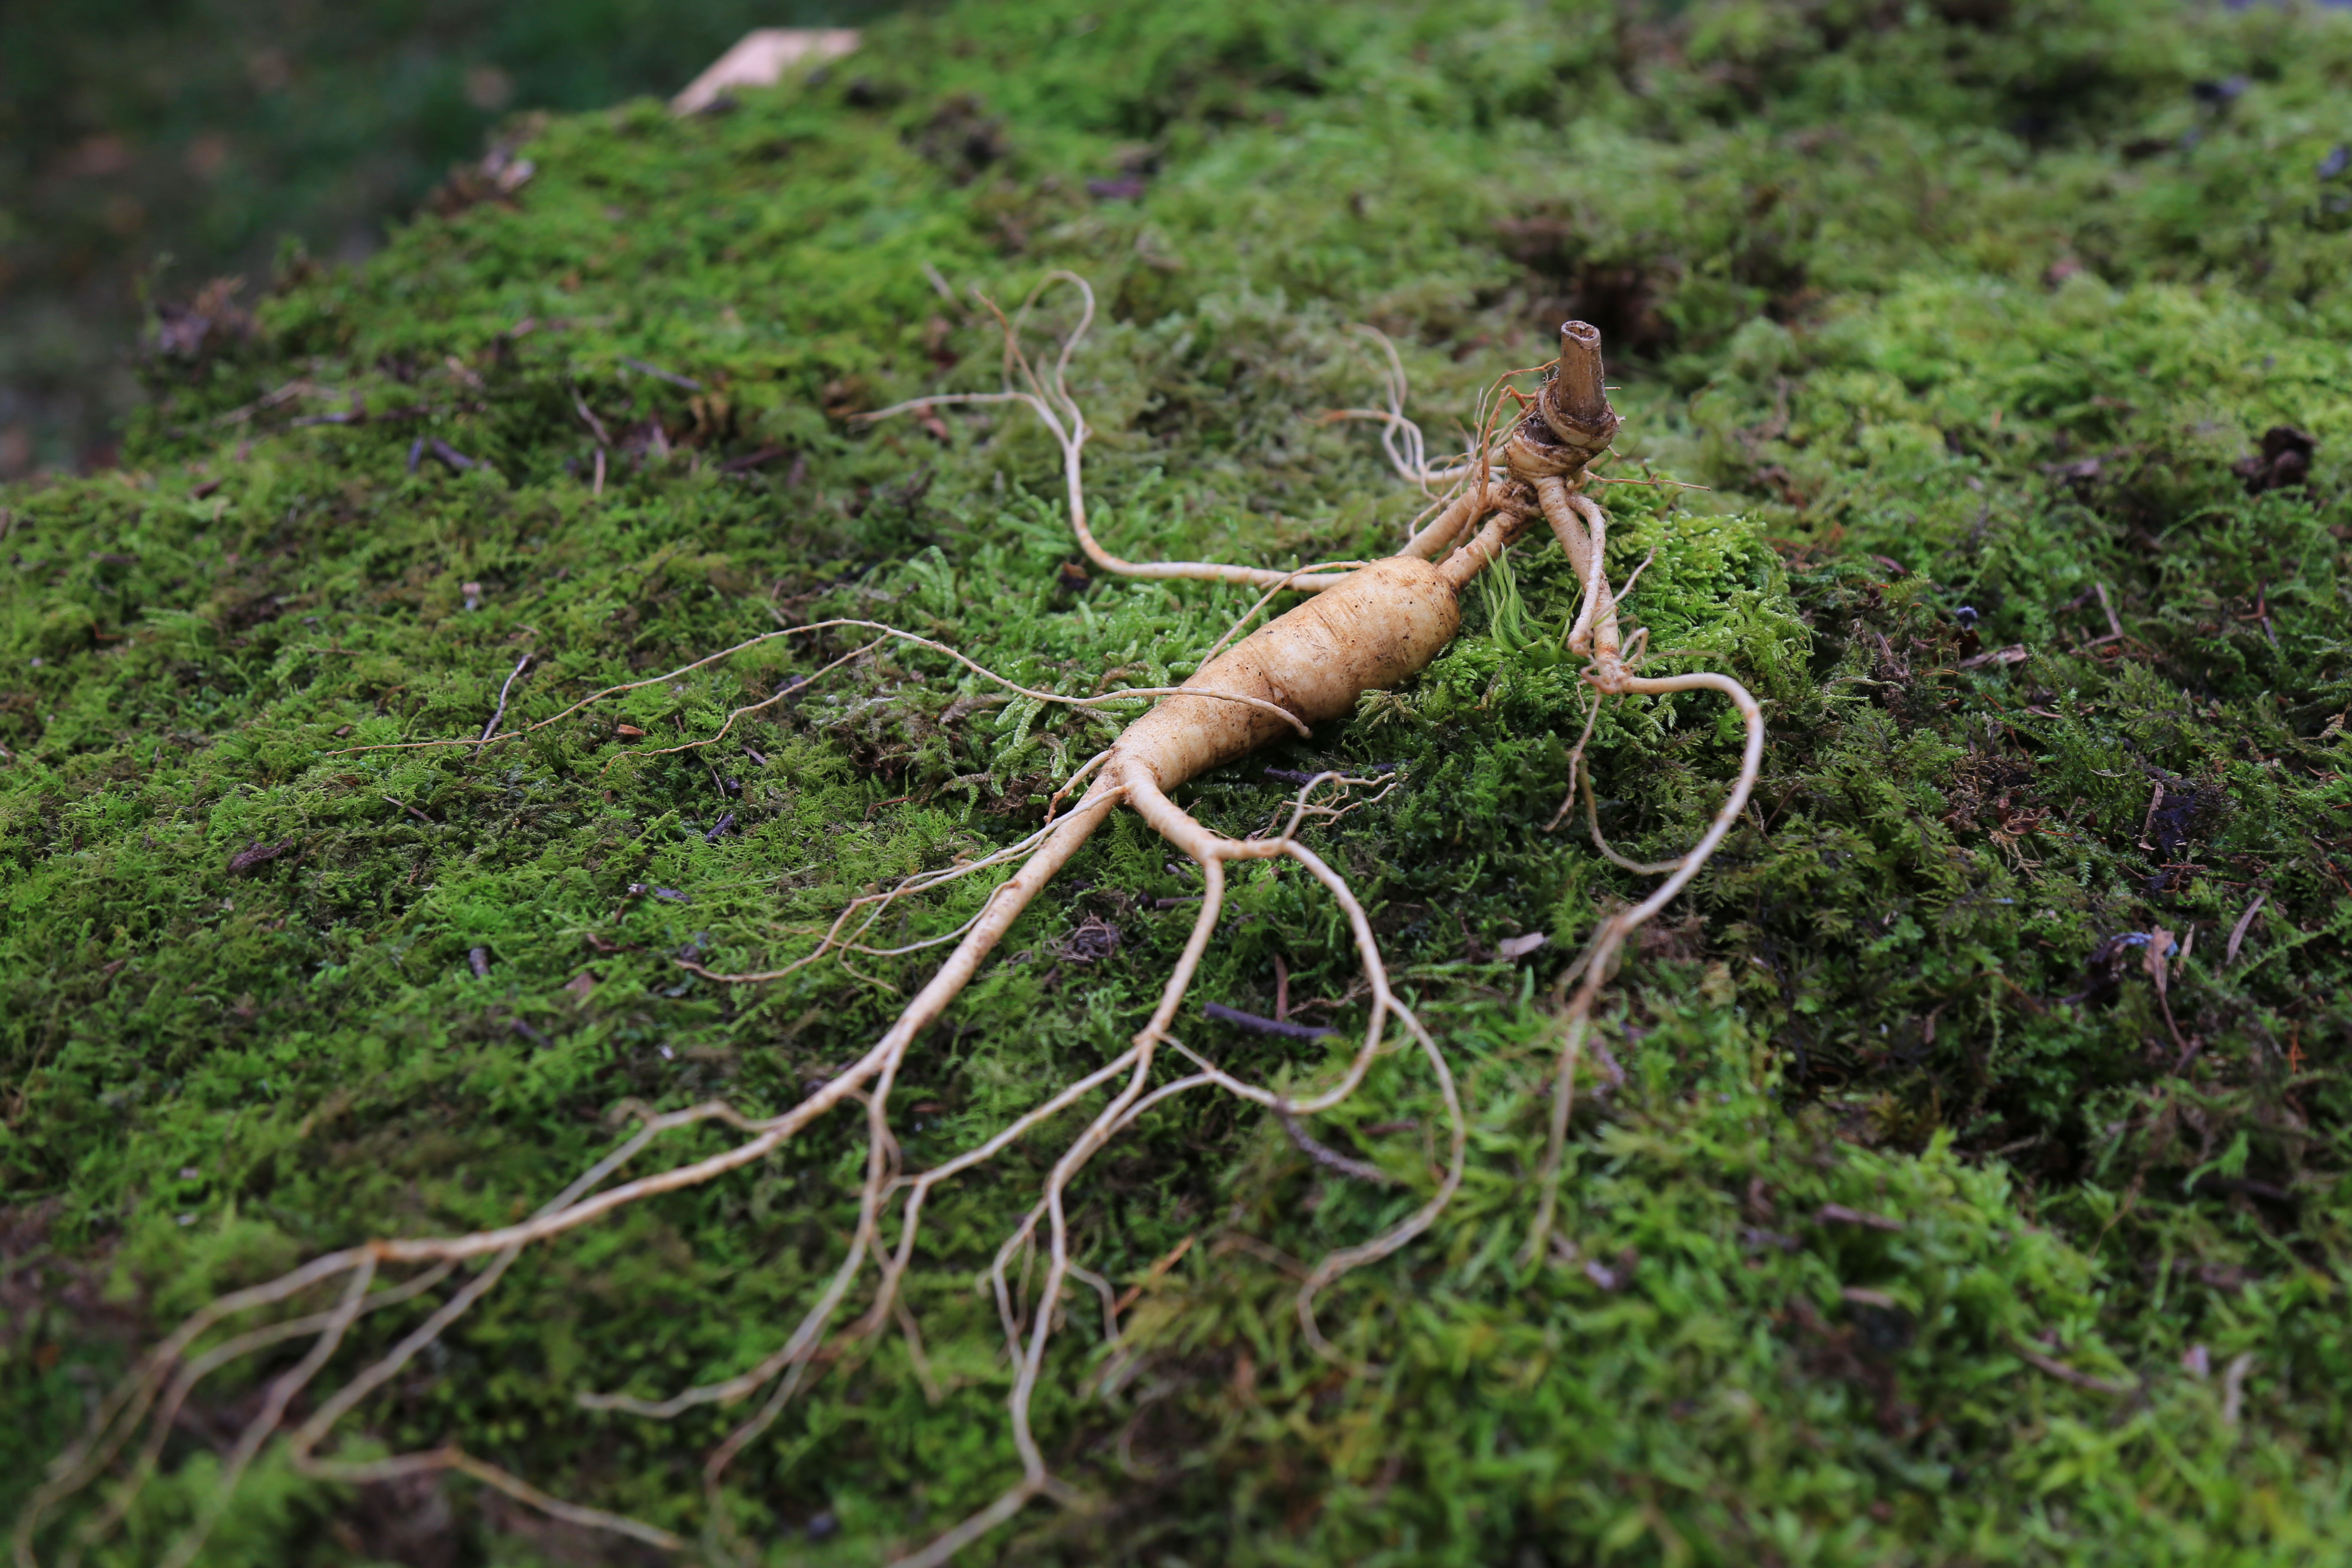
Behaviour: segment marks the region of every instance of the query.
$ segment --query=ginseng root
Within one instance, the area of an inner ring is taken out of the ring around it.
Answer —
[[[109,1500],[83,1522],[62,1562],[122,1522],[195,1381],[237,1358],[307,1339],[306,1353],[271,1382],[225,1462],[214,1497],[161,1561],[176,1568],[191,1560],[234,1486],[362,1317],[427,1299],[465,1262],[479,1267],[378,1360],[352,1375],[283,1439],[297,1472],[349,1484],[457,1470],[557,1517],[677,1548],[677,1538],[646,1523],[562,1502],[455,1446],[358,1462],[319,1453],[331,1428],[453,1324],[524,1249],[653,1196],[711,1182],[759,1161],[846,1103],[863,1110],[867,1154],[857,1222],[840,1266],[772,1353],[741,1374],[660,1400],[583,1393],[581,1405],[657,1418],[766,1395],[705,1463],[713,1494],[730,1460],[772,1422],[811,1371],[848,1345],[897,1323],[920,1360],[918,1329],[898,1289],[911,1264],[928,1195],[1070,1110],[1099,1099],[1099,1108],[1055,1160],[1036,1203],[999,1250],[991,1275],[1015,1374],[1008,1412],[1023,1473],[997,1500],[900,1561],[940,1564],[1037,1500],[1081,1500],[1049,1468],[1029,1413],[1065,1293],[1076,1283],[1101,1297],[1107,1337],[1117,1342],[1120,1308],[1108,1282],[1074,1256],[1066,1204],[1072,1186],[1110,1139],[1158,1104],[1196,1089],[1216,1089],[1267,1108],[1290,1125],[1337,1106],[1357,1089],[1393,1025],[1407,1033],[1435,1081],[1452,1125],[1447,1169],[1426,1201],[1388,1233],[1328,1256],[1304,1280],[1295,1305],[1307,1343],[1336,1357],[1315,1323],[1316,1295],[1346,1272],[1393,1253],[1431,1225],[1463,1179],[1466,1129],[1444,1052],[1391,989],[1366,914],[1344,879],[1299,837],[1304,824],[1341,811],[1349,791],[1375,782],[1321,774],[1301,789],[1281,833],[1237,839],[1211,831],[1171,799],[1177,787],[1283,734],[1345,718],[1364,691],[1396,686],[1429,665],[1457,632],[1463,589],[1517,539],[1548,526],[1582,584],[1568,646],[1584,659],[1596,700],[1695,690],[1720,691],[1743,717],[1747,739],[1739,776],[1699,843],[1679,860],[1634,868],[1666,873],[1646,899],[1606,917],[1557,991],[1561,1037],[1545,1164],[1526,1256],[1540,1259],[1554,1218],[1575,1081],[1596,1001],[1630,935],[1691,883],[1743,808],[1761,761],[1763,718],[1746,689],[1724,674],[1638,675],[1603,566],[1608,517],[1582,490],[1619,426],[1602,385],[1599,332],[1580,321],[1562,327],[1559,360],[1517,421],[1450,469],[1428,468],[1420,434],[1402,415],[1402,367],[1392,376],[1384,444],[1406,479],[1438,490],[1427,520],[1393,557],[1286,572],[1213,563],[1136,564],[1108,554],[1087,530],[1079,466],[1088,432],[1066,375],[1094,300],[1076,279],[1087,313],[1042,376],[1017,347],[1016,322],[1006,321],[1006,388],[999,394],[921,398],[901,409],[985,400],[1019,402],[1034,410],[1063,447],[1073,530],[1090,560],[1114,574],[1240,582],[1313,595],[1207,661],[1180,689],[1065,701],[1161,698],[1070,781],[1085,794],[1034,837],[975,864],[919,878],[852,905],[814,953],[856,950],[879,909],[843,934],[854,912],[968,873],[1014,864],[935,973],[878,1040],[797,1105],[772,1117],[749,1117],[719,1101],[640,1118],[636,1131],[525,1221],[466,1236],[369,1240],[210,1303],[152,1350],[98,1406],[86,1436],[58,1460],[16,1527],[16,1561],[30,1568],[50,1510],[113,1470],[138,1441]],[[1112,812],[1130,808],[1200,869],[1204,897],[1156,1007],[1122,1052],[956,1158],[920,1173],[903,1172],[888,1114],[892,1089],[913,1045],[958,995],[1038,893]],[[1310,1093],[1286,1095],[1226,1073],[1171,1034],[1180,1005],[1223,911],[1228,865],[1269,858],[1297,861],[1344,911],[1363,966],[1370,1015],[1362,1038],[1336,1079]],[[607,1185],[665,1133],[707,1121],[740,1135],[722,1152]],[[863,1312],[836,1330],[835,1322],[870,1268],[877,1279]],[[303,1308],[197,1350],[210,1335],[299,1302]],[[1153,1081],[1163,1054],[1190,1064],[1181,1075]],[[921,638],[874,623],[835,622],[889,637]]]

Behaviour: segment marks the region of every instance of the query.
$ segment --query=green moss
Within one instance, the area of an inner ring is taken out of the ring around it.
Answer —
[[[1109,1380],[1097,1328],[1080,1310],[1039,1398],[1041,1433],[1108,1512],[1022,1516],[1009,1561],[2298,1563],[2340,1558],[2351,1523],[2341,1287],[2348,1257],[2344,445],[2352,437],[2345,190],[2319,172],[2352,52],[2340,21],[2118,9],[972,5],[893,23],[830,78],[688,122],[638,104],[537,131],[512,204],[484,204],[401,235],[364,270],[289,278],[247,356],[155,368],[138,467],[5,498],[20,590],[0,607],[0,928],[12,1309],[1,1475],[26,1479],[64,1442],[86,1389],[210,1292],[371,1232],[463,1228],[524,1213],[614,1141],[612,1111],[717,1096],[761,1110],[793,1102],[881,1026],[919,956],[816,968],[757,989],[701,981],[802,953],[866,884],[1013,841],[1117,719],[1005,704],[919,650],[878,650],[698,752],[618,759],[613,726],[688,739],[858,644],[774,640],[484,755],[346,748],[478,733],[522,652],[511,710],[530,719],[774,628],[772,612],[877,618],[940,637],[993,669],[1086,691],[1181,678],[1247,597],[1196,585],[1080,583],[1048,443],[1024,414],[966,410],[943,427],[843,416],[924,389],[993,384],[987,319],[933,289],[978,282],[1007,300],[1051,267],[1084,273],[1107,314],[1076,363],[1099,532],[1128,554],[1288,562],[1382,549],[1414,509],[1363,428],[1311,417],[1376,382],[1353,321],[1399,342],[1434,434],[1570,312],[1610,335],[1627,476],[1713,488],[1615,487],[1613,571],[1665,668],[1729,667],[1767,700],[1773,727],[1756,805],[1605,995],[1622,1083],[1585,1097],[1555,1256],[1517,1263],[1554,1047],[1543,994],[1561,952],[1635,887],[1570,826],[1544,833],[1588,693],[1560,652],[1564,563],[1525,551],[1412,686],[1188,792],[1231,831],[1264,823],[1292,787],[1267,775],[1309,764],[1396,763],[1382,804],[1318,831],[1439,1035],[1473,1119],[1470,1174],[1427,1237],[1324,1299],[1320,1320],[1351,1366],[1311,1354],[1271,1257],[1314,1258],[1410,1210],[1443,1157],[1442,1110],[1424,1071],[1391,1058],[1320,1135],[1397,1184],[1349,1182],[1231,1102],[1172,1101],[1108,1151],[1074,1196],[1082,1252],[1137,1301],[1139,1362]],[[582,1414],[579,1388],[664,1392],[754,1363],[836,1263],[864,1152],[846,1125],[527,1258],[418,1373],[365,1408],[369,1440],[461,1436],[552,1489],[699,1536],[700,1460],[724,1413],[666,1425]],[[1055,1147],[1050,1131],[936,1199],[909,1288],[939,1394],[893,1337],[821,1378],[742,1458],[722,1500],[763,1562],[879,1561],[985,1500],[1015,1474],[992,1304],[973,1290]],[[897,1101],[908,1160],[964,1148],[1099,1058],[1137,1023],[1182,941],[1191,884],[1138,822],[1117,821],[910,1060]],[[1738,738],[1712,697],[1601,716],[1592,753],[1612,838],[1638,856],[1687,843],[1721,797]],[[1270,866],[1241,876],[1193,1000],[1271,1011],[1279,961],[1294,999],[1359,1019],[1350,948],[1329,902]],[[397,1558],[435,1502],[257,1477],[223,1525],[218,1561]],[[146,1561],[256,1384],[228,1376],[109,1561]],[[588,1549],[450,1487],[437,1549],[502,1563]],[[1235,1071],[1304,1081],[1331,1043],[1179,1030]],[[2250,492],[2231,467],[2274,425],[2316,438],[2307,484]],[[964,919],[976,889],[911,909],[888,933],[912,941]],[[1081,963],[1066,940],[1086,920],[1117,926],[1115,953]],[[2181,942],[2160,1000],[2134,933]],[[1503,939],[1544,931],[1550,946],[1498,959]]]

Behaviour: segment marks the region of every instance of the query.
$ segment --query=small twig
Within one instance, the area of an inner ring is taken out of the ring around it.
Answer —
[[[792,454],[789,447],[772,444],[748,454],[727,459],[716,465],[717,471],[730,474],[745,472]]]
[[[1203,1014],[1212,1020],[1234,1025],[1255,1033],[1297,1039],[1318,1039],[1331,1037],[1337,1031],[1325,1027],[1296,1024],[1247,1013],[1212,1002],[1203,1004]],[[1176,901],[1196,902],[1201,900],[1196,897]]]
[[[692,378],[665,370],[638,359],[624,356],[620,362],[626,366],[688,391],[699,392],[703,390],[703,384]]]
[[[594,436],[600,447],[609,447],[614,444],[605,426],[586,404],[575,386],[572,390],[573,406],[580,417]]]
[[[2070,1384],[2116,1397],[2129,1396],[2134,1391],[2131,1387],[2116,1384],[2082,1372],[2033,1348],[2021,1337],[2014,1337],[2011,1348],[2021,1359],[2046,1374]]]
[[[1129,1287],[1112,1305],[1113,1316],[1122,1313],[1137,1300],[1147,1287],[1163,1276],[1190,1251],[1197,1239],[1197,1236],[1188,1235],[1169,1252],[1154,1262],[1147,1271],[1143,1279]]]
[[[484,728],[481,740],[486,742],[495,734],[506,710],[511,687],[534,657],[532,653],[525,652],[501,687],[495,711]]]
[[[286,427],[289,429],[323,425],[352,426],[365,424],[369,418],[363,395],[355,390],[351,395],[351,406],[348,411],[303,417],[290,421]]]
[[[872,803],[866,808],[862,820],[867,823],[871,822],[876,812],[887,806],[901,804],[913,799],[912,793]]]
[[[306,380],[298,379],[284,385],[253,402],[218,416],[213,422],[214,427],[226,427],[249,421],[254,415],[310,393],[319,390]]]
[[[1290,1112],[1277,1109],[1276,1118],[1291,1142],[1317,1163],[1355,1179],[1385,1185],[1394,1184],[1394,1179],[1375,1166],[1342,1154],[1314,1139]]]
[[[1258,1238],[1240,1232],[1228,1232],[1211,1246],[1212,1254],[1240,1251],[1265,1262],[1297,1279],[1306,1279],[1313,1272],[1300,1260]]]
[[[2154,784],[2151,800],[2144,818],[2139,842],[2142,848],[2154,848],[2146,842],[2151,831],[2154,816],[2162,805],[2165,794],[2163,784],[2159,781]]]
[[[280,857],[296,844],[297,837],[289,837],[274,844],[263,845],[257,840],[249,841],[248,847],[231,858],[226,868],[228,874],[234,876],[247,874],[258,867]]]
[[[2126,636],[2104,583],[2095,583],[2095,589],[2110,627],[2111,640],[2123,640]]]
[[[2169,1006],[2168,957],[2174,942],[2171,933],[2161,926],[2151,928],[2143,962],[2155,987],[2160,1007],[2173,1042],[2181,1051],[2173,1069],[2176,1074],[2184,1069],[2196,1054],[2201,1039],[2194,1045],[2183,1039]],[[2180,955],[2185,959],[2187,951],[2183,949]]]
[[[415,806],[399,801],[394,797],[386,795],[380,798],[407,812],[429,826],[439,826]]]

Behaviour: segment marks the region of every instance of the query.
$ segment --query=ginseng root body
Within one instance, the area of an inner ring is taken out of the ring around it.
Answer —
[[[309,1410],[284,1445],[298,1472],[353,1484],[458,1470],[553,1515],[675,1548],[684,1542],[656,1526],[561,1501],[455,1445],[374,1459],[320,1455],[331,1427],[453,1324],[521,1251],[644,1198],[709,1182],[762,1159],[819,1119],[854,1103],[865,1120],[868,1150],[856,1226],[839,1268],[776,1350],[740,1374],[659,1399],[583,1392],[582,1405],[665,1419],[694,1406],[764,1398],[706,1461],[708,1487],[774,1419],[804,1379],[850,1342],[898,1322],[919,1343],[899,1284],[912,1260],[927,1195],[1066,1112],[1099,1099],[1099,1107],[1055,1159],[1035,1205],[998,1249],[991,1275],[1015,1375],[1008,1410],[1023,1475],[998,1500],[900,1562],[939,1564],[1036,1499],[1077,1500],[1051,1471],[1030,1425],[1030,1402],[1073,1281],[1101,1297],[1105,1336],[1117,1344],[1121,1308],[1108,1280],[1073,1256],[1065,1196],[1097,1152],[1133,1120],[1174,1095],[1213,1089],[1268,1108],[1290,1126],[1340,1104],[1360,1083],[1393,1024],[1409,1034],[1444,1101],[1450,1124],[1448,1163],[1428,1199],[1389,1232],[1323,1259],[1300,1288],[1297,1314],[1308,1342],[1334,1355],[1315,1325],[1316,1294],[1345,1271],[1392,1253],[1433,1223],[1463,1178],[1467,1132],[1444,1052],[1391,991],[1366,915],[1346,881],[1297,836],[1305,820],[1337,814],[1304,790],[1281,834],[1237,839],[1212,832],[1171,801],[1177,787],[1277,737],[1346,718],[1364,692],[1403,683],[1442,653],[1459,628],[1462,590],[1522,533],[1547,526],[1567,552],[1583,589],[1568,646],[1585,658],[1596,699],[1706,689],[1731,699],[1748,727],[1742,772],[1705,837],[1679,861],[1629,868],[1666,875],[1646,900],[1609,916],[1559,986],[1562,1047],[1548,1160],[1527,1257],[1539,1258],[1553,1210],[1575,1072],[1594,998],[1625,939],[1694,878],[1743,806],[1761,757],[1761,712],[1738,683],[1718,673],[1648,679],[1633,672],[1603,563],[1606,514],[1583,494],[1588,465],[1607,448],[1619,423],[1603,393],[1598,332],[1574,321],[1562,328],[1559,359],[1513,428],[1441,473],[1419,466],[1420,439],[1391,396],[1390,447],[1409,430],[1407,479],[1446,487],[1433,518],[1390,558],[1289,572],[1213,563],[1130,563],[1107,554],[1087,529],[1077,465],[1088,432],[1063,379],[1077,333],[1044,378],[1007,342],[1027,386],[919,402],[1021,401],[1039,415],[1064,447],[1073,530],[1096,564],[1120,574],[1238,582],[1313,595],[1204,664],[1184,684],[1163,698],[1070,781],[1088,787],[1068,812],[1008,850],[866,899],[866,931],[895,898],[970,874],[1013,866],[937,970],[878,1040],[795,1106],[758,1119],[717,1101],[643,1118],[638,1131],[526,1221],[470,1236],[370,1240],[213,1302],[150,1353],[98,1408],[86,1437],[60,1458],[16,1526],[16,1560],[30,1568],[54,1505],[108,1473],[143,1430],[123,1480],[80,1532],[91,1540],[121,1524],[193,1384],[214,1368],[273,1345],[307,1339],[308,1352],[266,1386],[258,1411],[224,1462],[217,1494],[160,1560],[184,1568],[218,1514],[220,1502],[363,1316],[431,1296],[461,1263],[478,1266],[410,1332]],[[1204,892],[1187,941],[1150,1016],[1122,1051],[951,1161],[907,1173],[889,1124],[890,1090],[908,1054],[1079,846],[1123,804],[1199,866]],[[1362,1037],[1320,1089],[1289,1095],[1232,1076],[1171,1036],[1171,1025],[1221,914],[1229,863],[1282,858],[1298,863],[1341,907],[1364,967],[1370,1014]],[[740,1134],[721,1152],[609,1186],[624,1165],[667,1131],[714,1121]],[[837,1325],[855,1287],[876,1276],[863,1311]],[[839,937],[847,911],[817,951],[866,950]],[[1153,1073],[1167,1053],[1185,1058],[1181,1076]],[[417,1270],[380,1286],[385,1269]]]
[[[1222,699],[1253,697],[1311,725],[1344,718],[1365,691],[1399,685],[1427,666],[1449,643],[1460,626],[1458,591],[1430,563],[1408,555],[1374,561],[1280,616],[1200,669],[1177,694],[1128,727],[1111,750],[1105,774],[1123,778],[1130,768],[1143,767],[1165,791],[1246,753],[1290,730],[1282,719],[1265,710]]]

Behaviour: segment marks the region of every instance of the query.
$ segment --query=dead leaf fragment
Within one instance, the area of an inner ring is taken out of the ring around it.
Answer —
[[[231,858],[227,864],[228,875],[238,876],[248,874],[262,865],[278,858],[293,847],[297,841],[295,837],[289,837],[275,844],[264,845],[256,840]]]
[[[2230,934],[2225,950],[2225,964],[2234,963],[2249,929],[2266,901],[2267,894],[2259,891],[2234,925]]]
[[[856,29],[760,28],[747,34],[671,100],[672,112],[689,116],[714,108],[729,89],[772,86],[778,82],[786,69],[798,62],[828,60],[847,54],[857,47],[860,36]]]

